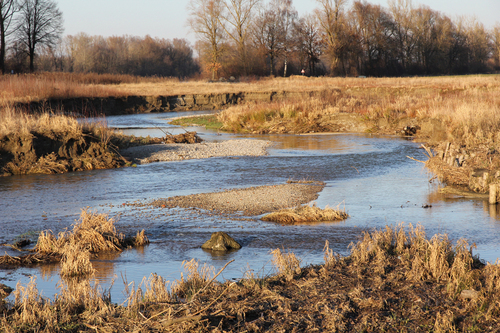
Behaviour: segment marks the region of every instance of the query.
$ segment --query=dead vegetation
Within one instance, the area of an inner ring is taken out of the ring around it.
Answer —
[[[29,114],[9,108],[0,110],[0,174],[13,175],[36,173],[64,173],[62,172],[111,168],[123,166],[126,162],[119,156],[117,147],[111,143],[113,132],[102,124],[82,125],[74,118],[62,115],[58,115],[48,112],[40,114]]]
[[[90,261],[94,254],[106,251],[121,251],[127,247],[140,246],[150,243],[144,231],[138,231],[135,237],[126,238],[123,234],[117,232],[115,226],[116,218],[110,218],[107,214],[103,214],[91,211],[87,208],[82,210],[79,220],[73,226],[72,230],[60,232],[57,236],[50,231],[42,231],[34,248],[30,254],[21,256],[13,256],[5,255],[0,257],[0,266],[8,267],[25,266],[29,266],[54,262],[61,262],[61,275],[65,277],[79,276],[78,277],[91,275],[95,272]]]
[[[297,92],[296,96],[281,100],[244,104],[230,107],[220,113],[219,119],[224,125],[223,130],[238,132],[267,133],[296,133],[350,131],[348,124],[339,124],[336,118],[340,114],[351,114],[359,117],[355,122],[365,123],[365,131],[380,133],[399,133],[406,127],[421,125],[416,135],[425,133],[426,140],[434,141],[464,139],[472,140],[480,134],[495,133],[500,127],[498,116],[500,101],[500,79],[495,75],[489,76],[475,76],[420,78],[374,78],[364,79],[346,78],[342,79],[334,78],[298,79],[274,81],[278,84],[288,84],[282,91]],[[438,133],[428,126],[436,122],[433,127],[439,127]],[[312,93],[305,95],[304,91]]]
[[[187,275],[172,283],[155,274],[143,279],[140,285],[127,284],[128,300],[122,305],[112,304],[109,295],[87,281],[64,284],[54,300],[43,299],[33,279],[27,286],[18,285],[15,292],[15,302],[8,307],[0,319],[0,327],[6,332],[50,331],[106,331],[215,332],[260,332],[264,331],[297,332],[327,331],[332,332],[417,332],[494,331],[499,324],[500,304],[500,266],[496,264],[483,264],[472,252],[472,247],[463,239],[453,245],[446,235],[436,235],[428,240],[422,227],[400,225],[365,234],[359,242],[351,245],[351,255],[345,258],[336,255],[325,245],[325,264],[300,268],[300,260],[292,253],[280,250],[273,251],[273,261],[278,274],[268,277],[258,277],[251,274],[237,282],[216,282],[215,278],[224,268],[216,274],[213,269],[194,260],[183,263]]]
[[[155,144],[164,143],[168,144],[179,143],[190,144],[199,143],[203,142],[203,139],[199,137],[197,133],[195,131],[191,131],[191,132],[180,133],[180,134],[175,135],[168,133],[166,133],[165,137],[159,138],[152,138],[150,141],[151,144]]]
[[[298,224],[306,222],[315,222],[338,221],[346,219],[348,215],[345,210],[333,209],[327,206],[324,210],[314,205],[311,206],[307,205],[301,205],[292,209],[285,209],[265,215],[260,219],[267,221],[283,224]]]

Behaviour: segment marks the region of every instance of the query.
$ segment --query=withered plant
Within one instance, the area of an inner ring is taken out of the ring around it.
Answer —
[[[269,221],[284,224],[294,224],[308,222],[314,222],[337,221],[346,219],[349,215],[346,212],[339,209],[333,209],[327,206],[324,210],[314,205],[311,206],[307,205],[302,205],[292,209],[285,209],[265,215],[261,219],[265,221]]]

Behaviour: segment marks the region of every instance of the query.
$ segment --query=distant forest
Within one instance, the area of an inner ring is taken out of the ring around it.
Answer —
[[[500,23],[490,30],[474,18],[463,17],[452,20],[447,15],[422,5],[415,6],[410,0],[389,0],[388,8],[365,1],[329,0],[316,0],[316,7],[311,14],[299,16],[291,0],[190,0],[188,4],[189,17],[188,23],[197,40],[194,46],[184,39],[169,40],[149,37],[120,36],[106,37],[81,34],[62,37],[62,18],[53,0],[3,0],[0,4],[0,25],[8,19],[10,24],[2,35],[3,72],[49,71],[109,73],[182,78],[199,77],[215,80],[232,77],[308,75],[353,76],[390,76],[458,74],[498,72],[500,68]],[[29,33],[22,30],[23,25],[30,26],[29,8],[40,3],[51,5],[52,13],[49,17],[58,29],[49,41],[41,41],[36,45],[28,45]],[[16,4],[15,10],[6,15],[8,3]]]

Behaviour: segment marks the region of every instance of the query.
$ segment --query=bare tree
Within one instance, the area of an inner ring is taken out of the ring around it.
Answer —
[[[349,43],[348,37],[346,34],[348,28],[347,25],[347,19],[343,8],[348,0],[317,0],[320,6],[321,7],[315,11],[325,40],[327,53],[330,59],[330,65],[332,74],[340,73],[347,74],[344,61],[346,57],[346,49]]]
[[[292,0],[274,0],[270,3],[276,13],[281,35],[282,33],[281,44],[281,52],[283,56],[284,64],[283,76],[286,77],[287,76],[287,72],[289,53],[292,51],[293,39],[292,33],[294,24],[298,17],[298,13],[293,6]]]
[[[494,65],[498,68],[496,69],[500,69],[500,23],[497,23],[493,29],[491,35],[492,33],[493,41],[493,59]]]
[[[249,36],[250,25],[255,9],[261,0],[227,0],[223,3],[226,9],[224,16],[220,16],[220,23],[226,33],[226,34],[235,42],[240,65],[243,69],[244,74],[248,75],[249,72],[247,54],[247,44]]]
[[[408,71],[408,70],[412,63],[412,57],[416,43],[412,29],[414,26],[414,18],[412,14],[414,9],[412,0],[389,0],[389,8],[395,22],[395,26],[393,32],[396,45],[396,54],[401,67],[401,71]]]
[[[281,47],[283,40],[283,36],[279,22],[278,13],[271,8],[267,8],[260,13],[254,22],[254,42],[258,48],[262,49],[264,55],[269,58],[270,75],[273,76],[275,73],[275,63],[281,51]]]
[[[486,63],[490,55],[492,48],[492,41],[491,37],[483,24],[473,17],[471,17],[465,20],[465,33],[467,37],[467,46],[469,54],[468,57],[468,71],[473,73],[486,71]]]
[[[221,67],[220,60],[224,50],[223,44],[224,42],[224,29],[221,23],[221,18],[224,13],[225,6],[224,5],[223,0],[190,0],[189,4],[188,4],[189,16],[188,22],[192,30],[203,44],[203,49],[207,49],[207,65],[212,74],[212,80],[215,80]]]
[[[6,46],[6,39],[9,34],[9,28],[12,21],[13,16],[16,11],[18,7],[17,0],[0,0],[0,69],[3,75],[5,72],[5,68]]]
[[[358,63],[357,63],[359,74],[381,76],[387,75],[388,64],[391,58],[391,50],[394,48],[392,34],[394,27],[394,22],[388,12],[379,5],[374,5],[370,4],[365,1],[355,1],[351,11],[350,16],[358,43]]]
[[[309,75],[316,75],[316,65],[320,60],[319,58],[322,52],[322,45],[316,16],[310,14],[297,20],[294,26],[294,34],[296,37],[297,48],[299,55],[299,62],[302,69],[307,65]]]
[[[63,32],[63,19],[62,14],[59,10],[56,3],[51,0],[23,0],[20,5],[19,10],[19,15],[17,18],[17,30],[16,28],[17,39],[26,50],[29,57],[30,67],[30,72],[34,72],[34,60],[36,52],[36,48],[40,45],[51,47],[57,44],[60,39]]]

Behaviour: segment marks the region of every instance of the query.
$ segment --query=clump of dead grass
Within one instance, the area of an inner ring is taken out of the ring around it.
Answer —
[[[434,235],[431,239],[427,239],[425,232],[422,226],[413,227],[410,223],[407,234],[402,224],[393,228],[387,226],[384,230],[364,233],[362,241],[351,245],[351,260],[356,264],[374,263],[379,270],[383,272],[389,256],[396,256],[406,268],[406,275],[408,279],[415,281],[435,280],[440,283],[445,283],[450,296],[455,297],[463,290],[475,287],[471,274],[473,267],[479,267],[483,265],[479,259],[471,254],[475,245],[470,246],[465,239],[460,239],[454,247],[446,235]]]
[[[42,232],[35,247],[36,251],[42,253],[57,253],[64,254],[66,249],[71,249],[76,247],[93,253],[97,253],[103,251],[121,251],[123,242],[125,238],[123,234],[117,232],[115,226],[116,218],[111,218],[106,214],[98,213],[87,208],[82,210],[79,220],[73,224],[72,231],[62,232],[56,237],[49,231]]]
[[[261,219],[265,221],[275,222],[283,224],[294,224],[308,222],[340,221],[348,218],[348,214],[343,210],[337,209],[333,209],[327,206],[325,209],[321,209],[314,204],[313,206],[301,205],[292,209],[286,209],[271,213],[264,216]]]
[[[123,166],[125,162],[118,154],[118,147],[113,143],[115,142],[121,145],[129,145],[134,139],[122,135],[109,128],[104,123],[79,123],[76,118],[56,113],[51,110],[33,114],[12,107],[0,108],[0,171],[9,174],[21,174],[40,173],[49,174],[73,171],[100,169]]]
[[[186,278],[182,272],[181,274],[181,278],[179,282],[175,284],[172,288],[173,293],[179,297],[187,298],[188,299],[197,293],[197,291],[204,287],[212,278],[215,274],[214,268],[206,264],[200,267],[200,263],[196,259],[192,259],[188,261],[183,261],[182,265],[185,271],[187,271],[187,275]]]
[[[66,244],[62,251],[63,253],[61,263],[61,268],[60,272],[61,276],[66,277],[74,277],[76,276],[81,277],[93,275],[95,271],[90,261],[91,253],[88,249],[82,248],[80,246],[72,244]]]
[[[301,274],[301,269],[300,264],[301,262],[293,252],[288,251],[283,253],[279,248],[271,251],[272,256],[273,254],[272,262],[277,271],[279,275],[285,276],[286,280],[292,280],[295,274]]]
[[[61,232],[56,236],[50,231],[41,231],[32,254],[19,257],[12,257],[7,255],[0,257],[0,264],[8,266],[19,266],[39,264],[53,262],[61,262],[61,269],[60,273],[63,277],[86,276],[92,275],[95,271],[90,261],[91,257],[99,252],[110,251],[121,251],[125,248],[134,246],[135,247],[143,246],[149,243],[149,240],[145,234],[144,230],[138,232],[134,237],[126,238],[122,233],[118,233],[115,226],[116,218],[112,218],[105,214],[96,212],[87,208],[82,210],[79,220],[74,223],[71,231],[65,231]]]

